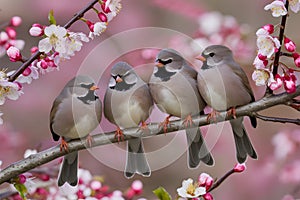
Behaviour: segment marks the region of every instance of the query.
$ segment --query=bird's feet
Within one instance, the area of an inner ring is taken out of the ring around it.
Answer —
[[[184,119],[183,123],[185,127],[186,128],[194,125],[194,123],[191,115],[189,115]]]
[[[213,111],[212,112],[208,114],[207,118],[207,122],[209,123],[212,122],[216,123],[218,119],[219,116],[220,118],[220,113],[217,111],[213,109]]]
[[[235,107],[230,107],[232,108],[228,109],[227,114],[228,117],[232,116],[235,120],[236,118],[236,111]]]
[[[66,150],[64,151],[68,152],[69,150],[68,149],[68,145],[66,141],[65,141],[63,137],[61,138],[60,151]]]
[[[159,124],[159,128],[163,127],[164,133],[168,132],[167,131],[167,129],[170,124],[170,118],[173,116],[171,115],[167,116],[164,120],[164,121]]]
[[[119,128],[121,127],[117,127],[115,135],[115,137],[118,141],[119,143],[122,139],[124,142],[124,136],[123,131]]]
[[[90,135],[89,134],[86,138],[86,143],[89,148],[93,146],[92,145],[94,141],[92,136]]]

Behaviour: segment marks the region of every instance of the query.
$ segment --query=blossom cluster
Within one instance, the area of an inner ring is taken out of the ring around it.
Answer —
[[[19,16],[16,16],[12,17],[5,27],[0,33],[0,57],[4,56],[6,53],[6,51],[9,47],[14,46],[19,49],[23,49],[25,43],[23,40],[17,39],[17,33],[15,29],[17,27],[21,25],[22,21],[22,20]]]
[[[88,42],[96,36],[98,36],[106,30],[108,24],[119,12],[121,8],[120,0],[105,0],[100,2],[101,7],[101,11],[98,11],[95,7],[91,8],[96,12],[100,22],[91,22],[90,20],[83,18],[79,18],[86,23],[89,30],[88,36],[82,32],[73,32],[66,28],[57,24],[52,11],[49,15],[50,20],[50,25],[48,26],[35,23],[29,30],[29,34],[32,36],[41,38],[37,47],[31,47],[31,54],[32,56],[39,52],[40,54],[37,59],[30,63],[13,82],[8,78],[16,72],[14,71],[7,72],[3,69],[0,74],[0,105],[4,104],[6,98],[16,100],[22,93],[23,84],[30,84],[34,79],[38,79],[40,74],[44,74],[51,71],[59,69],[59,65],[62,60],[69,59],[77,52],[81,50],[84,42]],[[20,25],[22,21],[20,17],[13,17],[7,25],[4,31],[0,32],[0,56],[6,53],[11,62],[25,62],[26,60],[21,53],[24,45],[24,41],[16,39],[16,32],[14,28]],[[0,117],[0,122],[2,125],[3,121]],[[0,113],[1,118],[2,113]]]
[[[272,24],[266,24],[256,32],[257,38],[256,45],[257,43],[257,55],[253,63],[255,69],[252,75],[252,79],[255,81],[257,86],[261,86],[266,85],[272,90],[276,90],[284,86],[284,89],[289,93],[295,92],[296,88],[296,82],[295,69],[287,66],[281,62],[277,61],[280,67],[282,72],[273,73],[274,64],[275,60],[275,54],[280,53],[279,56],[286,55],[293,58],[295,66],[299,68],[300,66],[300,54],[296,52],[296,45],[290,38],[285,35],[282,37],[283,41],[279,41],[280,38],[273,35],[277,27]],[[264,10],[271,10],[273,17],[278,17],[288,15],[288,12],[286,6],[286,1],[276,0],[271,3],[265,6]],[[300,1],[296,0],[290,0],[289,5],[291,10],[296,13],[300,11]],[[283,46],[286,52],[284,54],[282,46]],[[285,27],[280,27],[281,29]]]
[[[50,199],[69,200],[76,199],[97,200],[95,199],[108,200],[112,199],[115,200],[121,200],[137,198],[138,196],[142,195],[143,191],[143,183],[139,180],[134,180],[131,185],[127,190],[123,192],[119,190],[112,191],[108,185],[104,184],[104,178],[100,176],[93,176],[88,170],[81,168],[78,169],[78,184],[75,188],[67,184],[67,183],[60,187],[57,186],[56,179],[58,171],[58,164],[53,167],[49,168],[41,168],[35,172],[27,173],[22,174],[11,180],[12,185],[10,187],[11,195],[7,198],[10,200],[19,200],[27,198],[30,199]],[[37,150],[33,149],[27,149],[24,154],[24,158],[37,153]],[[0,168],[2,163],[0,159]]]

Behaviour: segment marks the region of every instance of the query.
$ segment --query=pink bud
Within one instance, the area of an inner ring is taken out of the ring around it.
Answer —
[[[239,163],[235,165],[233,169],[234,171],[235,172],[239,172],[237,173],[243,172],[246,168],[246,167],[245,163],[241,164]]]
[[[94,190],[99,190],[100,189],[102,185],[100,181],[95,180],[91,182],[90,185],[91,189]]]
[[[22,56],[19,49],[13,46],[12,46],[10,47],[9,47],[7,51],[7,55],[9,56],[10,61],[15,62],[22,60]]]
[[[43,181],[49,181],[50,180],[50,176],[47,174],[42,174],[38,177]],[[25,69],[29,69],[31,68],[27,68]],[[31,73],[31,70],[30,71]],[[23,73],[24,73],[24,72],[23,71]]]
[[[111,12],[110,8],[105,6],[107,5],[105,3],[101,5],[101,7],[104,13],[108,13]]]
[[[38,65],[43,69],[47,69],[48,67],[48,63],[44,60],[40,60],[42,61],[38,62]]]
[[[107,20],[108,20],[106,15],[102,12],[101,12],[99,13],[98,14],[98,18],[103,22],[107,22]]]
[[[37,187],[36,192],[38,195],[46,197],[49,193],[45,188],[38,188]]]
[[[32,47],[30,50],[31,54],[33,54],[37,52],[38,51],[38,47],[36,46]]]
[[[285,37],[284,40],[284,45],[286,50],[290,52],[294,52],[296,49],[296,44],[291,40],[289,38]]]
[[[85,197],[82,190],[78,190],[76,194],[77,194],[78,199],[85,199]]]
[[[126,194],[125,195],[127,199],[132,199],[135,195],[136,194],[134,190],[131,188],[126,192]]]
[[[22,75],[25,76],[29,76],[30,75],[32,70],[28,67],[23,71]]]
[[[199,186],[204,187],[206,187],[206,190],[210,190],[209,189],[212,185],[214,181],[212,177],[209,174],[205,173],[201,173],[199,177],[198,176],[198,180]]]
[[[10,27],[6,27],[6,29],[5,29],[7,34],[10,39],[15,39],[17,34],[14,28]]]
[[[259,59],[263,61],[267,59],[267,56],[263,55],[260,53],[259,52],[258,57]]]
[[[21,184],[24,184],[26,181],[26,177],[22,174],[18,176],[19,180],[20,185]]]
[[[10,24],[15,27],[19,26],[22,22],[22,21],[21,17],[17,16],[15,16],[11,18]]]
[[[284,81],[284,87],[287,93],[294,93],[296,90],[296,81],[297,79],[295,75],[293,74],[287,74],[283,77]]]
[[[0,45],[3,45],[8,41],[9,37],[7,33],[3,31],[1,32],[0,33]]]
[[[91,32],[94,32],[94,23],[88,20],[87,19],[86,23],[88,26]]]
[[[213,195],[212,197],[211,193],[207,193],[202,196],[204,199],[205,200],[213,200]]]
[[[36,36],[34,37],[39,36],[45,35],[44,34],[44,28],[39,24],[33,24],[29,31],[29,32],[31,36]]]
[[[267,30],[269,34],[272,34],[274,31],[274,25],[270,24],[267,24],[262,27],[262,28],[266,30],[266,32]]]
[[[273,80],[269,85],[270,89],[272,90],[276,90],[280,88],[282,86],[283,82],[282,77],[278,74],[276,74],[274,78],[274,82]]]
[[[137,180],[133,181],[133,182],[131,186],[131,188],[135,193],[136,194],[138,195],[142,193],[143,185],[143,184],[140,180]]]
[[[300,67],[300,54],[296,53],[293,53],[294,62],[297,67]]]

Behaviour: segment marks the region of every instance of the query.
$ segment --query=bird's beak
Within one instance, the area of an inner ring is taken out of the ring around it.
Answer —
[[[94,91],[100,88],[95,85],[92,86],[92,88],[91,86],[89,90],[90,90]]]
[[[155,66],[159,67],[163,67],[165,65],[163,64],[157,60],[155,62]]]
[[[116,81],[118,83],[122,82],[123,80],[121,77],[117,76]]]
[[[206,61],[206,58],[200,55],[201,56],[196,57],[196,59],[201,61],[204,62]]]

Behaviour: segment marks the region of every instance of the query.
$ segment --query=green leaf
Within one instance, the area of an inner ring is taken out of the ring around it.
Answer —
[[[51,9],[48,15],[48,19],[50,24],[52,24],[56,25],[56,21],[54,15],[54,11],[52,10]]]
[[[172,199],[170,195],[163,187],[160,187],[156,189],[152,192],[161,200],[170,200]]]
[[[25,185],[23,184],[18,183],[14,184],[14,186],[19,193],[23,200],[26,200],[26,197],[25,196],[27,192],[27,189]]]

